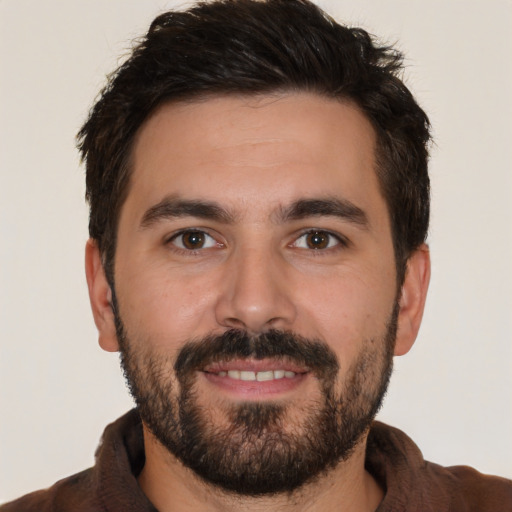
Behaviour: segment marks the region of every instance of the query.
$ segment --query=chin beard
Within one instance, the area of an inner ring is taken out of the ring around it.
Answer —
[[[392,370],[392,358],[397,326],[397,307],[382,339],[362,340],[360,354],[340,379],[339,364],[335,355],[325,343],[284,332],[274,330],[255,336],[236,330],[186,343],[179,352],[175,362],[146,348],[152,343],[129,338],[118,313],[116,317],[117,333],[121,348],[121,364],[129,387],[143,421],[161,445],[205,482],[228,492],[246,496],[258,496],[292,492],[316,479],[349,458],[357,444],[362,441],[382,403]],[[317,398],[303,403],[247,402],[221,407],[224,417],[222,422],[213,420],[206,405],[202,404],[194,386],[197,373],[209,363],[249,357],[255,359],[272,358],[288,360],[308,368],[313,372],[321,387]]]

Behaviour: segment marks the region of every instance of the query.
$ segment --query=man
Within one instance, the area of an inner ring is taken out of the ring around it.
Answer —
[[[86,266],[91,304],[103,349],[121,352],[122,366],[138,408],[107,428],[93,468],[3,507],[2,510],[255,510],[512,510],[512,483],[462,467],[445,469],[425,462],[415,445],[401,432],[373,421],[391,375],[392,357],[408,352],[419,329],[430,273],[429,252],[425,243],[429,213],[429,183],[427,171],[429,121],[398,77],[401,57],[394,51],[376,46],[364,31],[338,26],[310,3],[297,0],[249,1],[205,3],[182,13],[168,13],[158,17],[131,58],[116,73],[79,134],[79,146],[86,163],[91,237],[86,249]]]

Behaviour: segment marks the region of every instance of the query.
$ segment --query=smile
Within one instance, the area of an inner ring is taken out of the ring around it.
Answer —
[[[221,377],[225,377],[236,380],[247,381],[259,381],[257,382],[277,380],[285,378],[293,378],[297,375],[295,372],[282,369],[276,370],[267,370],[255,372],[256,371],[238,370],[220,371],[215,374]]]
[[[201,372],[209,383],[216,388],[217,392],[227,393],[232,396],[248,400],[258,400],[275,397],[295,391],[300,387],[310,373],[309,369],[302,367],[294,362],[267,358],[263,360],[247,359],[239,359],[214,363],[204,368]]]

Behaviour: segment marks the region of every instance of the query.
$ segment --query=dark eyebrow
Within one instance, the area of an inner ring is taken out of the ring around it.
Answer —
[[[184,217],[195,217],[212,220],[224,223],[234,223],[234,216],[216,203],[198,200],[187,200],[174,197],[167,197],[147,210],[143,216],[140,225],[142,229],[148,228],[159,221],[169,219]]]
[[[310,199],[300,199],[288,206],[281,208],[278,214],[279,221],[284,222],[291,220],[300,220],[308,217],[323,216],[334,216],[355,224],[367,230],[369,226],[368,217],[363,210],[346,199],[334,198],[330,198]]]

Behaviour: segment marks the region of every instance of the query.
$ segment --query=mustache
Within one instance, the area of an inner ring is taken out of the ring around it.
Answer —
[[[174,365],[174,369],[178,377],[184,378],[212,363],[225,362],[236,359],[243,359],[252,358],[257,360],[266,359],[285,359],[300,366],[306,367],[319,378],[333,380],[338,371],[339,365],[337,357],[327,344],[319,340],[306,338],[291,332],[275,330],[271,330],[255,335],[250,335],[245,330],[232,329],[218,335],[208,335],[201,339],[187,342],[180,350]]]

